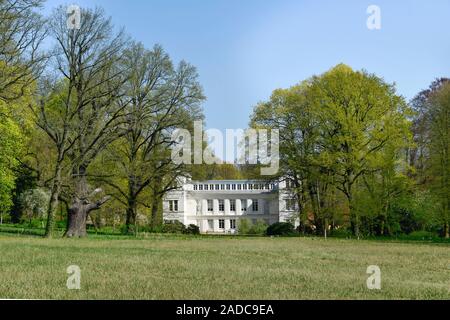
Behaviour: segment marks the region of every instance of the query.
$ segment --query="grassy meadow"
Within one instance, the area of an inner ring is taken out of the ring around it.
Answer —
[[[88,239],[56,239],[50,240],[25,236],[0,235],[0,298],[55,299],[290,299],[450,299],[450,246],[446,244],[435,244],[307,238],[265,238],[153,236],[146,239],[125,239],[94,236]],[[368,290],[366,284],[367,277],[366,270],[369,265],[377,265],[381,268],[382,290]],[[66,283],[68,276],[66,270],[69,265],[78,265],[81,269],[81,290],[67,290]]]

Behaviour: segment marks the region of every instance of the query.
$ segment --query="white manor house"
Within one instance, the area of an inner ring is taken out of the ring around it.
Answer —
[[[298,221],[296,214],[296,203],[288,189],[285,181],[267,183],[263,181],[234,180],[195,181],[183,180],[179,189],[171,191],[166,195],[163,204],[163,215],[164,221],[179,221],[186,225],[193,224],[198,226],[201,233],[222,233],[227,234],[237,232],[240,219],[247,219],[254,223],[259,220],[263,220],[269,225],[278,222],[293,222],[297,227]]]

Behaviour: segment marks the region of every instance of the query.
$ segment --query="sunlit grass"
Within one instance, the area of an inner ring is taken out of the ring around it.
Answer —
[[[55,239],[51,240],[0,235],[0,298],[91,299],[450,299],[450,246],[446,244],[394,243],[367,241],[307,238],[213,238],[165,237],[151,236],[147,239],[134,240],[103,239],[99,237],[87,239]],[[382,273],[382,290],[368,290],[366,286],[366,270],[369,265],[379,265]],[[81,290],[68,290],[66,286],[67,276],[66,270],[69,265],[78,265],[81,269]]]

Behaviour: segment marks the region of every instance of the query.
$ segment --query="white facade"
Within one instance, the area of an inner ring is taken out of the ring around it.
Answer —
[[[218,180],[216,181],[187,181],[177,190],[172,191],[167,194],[163,202],[163,217],[165,221],[172,221],[177,220],[186,225],[193,224],[199,227],[201,233],[236,233],[241,219],[248,219],[254,223],[259,220],[263,220],[269,225],[278,222],[292,222],[297,225],[295,206],[292,196],[285,187],[285,182],[269,183],[262,181],[232,180]]]

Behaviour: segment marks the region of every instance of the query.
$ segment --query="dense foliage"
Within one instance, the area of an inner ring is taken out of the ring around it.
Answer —
[[[449,125],[448,119],[449,87],[443,79],[443,85],[433,84],[430,90],[420,94],[413,103],[417,109],[421,105],[421,113],[416,113],[396,92],[395,87],[375,75],[362,71],[353,71],[349,66],[339,65],[324,74],[310,78],[291,88],[275,90],[269,101],[257,104],[252,117],[252,125],[264,128],[280,129],[281,170],[279,178],[290,180],[292,197],[296,199],[302,232],[326,235],[338,229],[347,228],[356,236],[408,234],[415,231],[429,231],[448,237],[449,209],[448,169]],[[413,123],[422,123],[421,131],[415,133]],[[413,158],[419,148],[421,157]],[[412,141],[421,135],[416,144]]]

